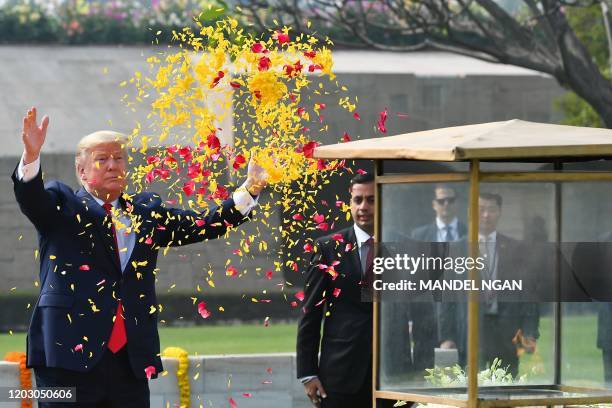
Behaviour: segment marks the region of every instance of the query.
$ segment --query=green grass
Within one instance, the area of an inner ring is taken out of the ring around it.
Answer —
[[[265,328],[263,324],[249,325],[205,326],[160,328],[161,347],[176,346],[186,349],[189,354],[209,355],[216,354],[291,352],[295,351],[297,324],[279,323]],[[597,385],[603,377],[603,369],[600,350],[596,348],[596,315],[585,315],[583,316],[569,316],[564,319],[563,332],[563,382],[575,385]],[[528,373],[529,382],[551,382],[553,377],[553,343],[552,320],[548,317],[542,317],[540,324],[540,336],[536,353],[532,355],[525,354],[521,358],[520,373]],[[16,333],[12,335],[0,334],[0,359],[8,351],[25,351],[25,333]]]
[[[173,327],[168,328],[160,327],[161,350],[169,346],[175,346],[183,348],[190,354],[208,355],[215,354],[266,353],[279,352],[294,352],[297,332],[297,324],[278,323],[280,324],[270,324],[267,328],[262,324],[256,325],[252,324],[219,326]],[[7,334],[0,334],[0,359],[9,351],[25,351],[25,333],[13,333],[13,335]]]

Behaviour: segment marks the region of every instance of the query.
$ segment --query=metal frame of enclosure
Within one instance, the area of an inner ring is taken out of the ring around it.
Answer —
[[[376,202],[380,203],[382,186],[387,184],[407,183],[466,182],[469,186],[468,209],[468,234],[470,255],[476,258],[478,251],[478,199],[481,182],[555,182],[556,240],[560,240],[562,202],[560,192],[560,182],[612,181],[612,172],[600,171],[563,171],[563,163],[601,159],[612,160],[612,130],[542,124],[514,120],[510,121],[454,127],[318,147],[315,151],[315,157],[325,159],[375,159]],[[545,385],[499,386],[505,392],[516,390],[517,395],[523,390],[549,390],[551,395],[499,398],[487,398],[481,393],[485,389],[493,390],[499,387],[478,387],[479,305],[476,291],[468,294],[467,366],[466,371],[468,382],[465,388],[420,388],[405,392],[381,390],[379,380],[380,364],[379,357],[380,305],[375,302],[373,306],[373,406],[384,400],[401,400],[464,407],[499,407],[522,406],[585,405],[599,403],[612,403],[612,390],[570,386],[561,384],[561,302],[554,304],[554,383]],[[382,160],[403,160],[469,163],[469,172],[459,172],[416,174],[384,174]],[[553,171],[499,172],[481,171],[481,162],[551,163]],[[375,219],[375,235],[381,237],[381,205],[377,205]],[[470,269],[469,279],[479,279],[476,269]],[[467,398],[449,397],[454,391],[465,395],[467,387]],[[582,394],[568,396],[563,393]]]

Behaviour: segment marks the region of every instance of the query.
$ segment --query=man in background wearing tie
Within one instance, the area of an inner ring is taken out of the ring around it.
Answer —
[[[367,272],[371,267],[374,251],[373,240],[374,230],[375,188],[373,174],[361,174],[351,179],[349,190],[351,196],[350,207],[354,225],[336,233],[316,240],[315,249],[306,274],[305,295],[297,338],[297,377],[304,385],[307,396],[315,406],[326,408],[364,408],[372,406],[372,303],[362,301],[362,290],[369,280]],[[325,322],[321,340],[321,323]],[[319,343],[322,351],[319,360]]]
[[[456,203],[457,197],[455,189],[448,185],[438,184],[434,190],[434,197],[432,201],[432,207],[436,215],[434,222],[415,228],[412,232],[411,237],[416,240],[427,242],[449,242],[456,241],[467,235],[467,228],[464,223],[460,222],[457,217],[457,205]]]
[[[539,316],[537,303],[498,301],[498,295],[493,291],[483,291],[484,300],[479,305],[479,356],[481,370],[489,366],[497,358],[502,360],[501,366],[506,368],[515,378],[518,374],[519,360],[517,351],[519,347],[530,353],[535,352],[536,340],[539,336]],[[525,246],[520,242],[497,231],[502,212],[502,197],[498,194],[482,192],[479,197],[479,256],[483,258],[485,266],[481,273],[481,279],[491,280],[522,279],[527,286],[528,279],[533,279],[533,273]],[[467,303],[443,303],[441,328],[443,341],[440,348],[458,348],[460,364],[465,365],[467,350]]]
[[[79,407],[149,407],[148,378],[155,378],[162,369],[157,322],[157,303],[155,291],[155,269],[159,248],[189,244],[223,236],[230,228],[244,222],[265,182],[265,175],[259,167],[250,164],[247,181],[229,199],[206,213],[166,208],[158,195],[146,192],[130,196],[125,194],[127,165],[126,136],[117,132],[101,131],[86,136],[78,143],[75,160],[77,178],[82,187],[76,192],[62,182],[52,181],[44,185],[40,154],[46,137],[49,118],[45,117],[38,125],[36,108],[31,108],[23,119],[23,155],[12,176],[16,198],[21,210],[35,226],[39,236],[40,280],[41,291],[33,313],[27,339],[27,366],[33,367],[38,387],[76,387],[76,400]],[[39,407],[73,407],[73,403],[39,403]]]
[[[457,192],[452,186],[445,184],[437,184],[434,189],[434,197],[432,201],[432,207],[436,216],[434,222],[415,228],[410,235],[412,239],[425,242],[453,242],[463,239],[467,233],[467,226],[457,218]],[[410,303],[412,322],[412,334],[414,346],[413,356],[415,368],[422,370],[433,367],[435,362],[434,350],[440,344],[441,334],[440,322],[442,318],[441,314],[443,308],[441,302],[429,303]]]

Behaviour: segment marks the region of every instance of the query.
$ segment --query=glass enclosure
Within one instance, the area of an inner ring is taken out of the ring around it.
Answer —
[[[382,399],[402,399],[460,406],[468,401],[469,320],[477,314],[478,326],[477,352],[479,405],[485,406],[494,400],[514,400],[505,406],[524,405],[516,399],[540,401],[557,398],[597,398],[610,402],[612,380],[612,215],[612,183],[596,176],[611,167],[608,162],[598,162],[595,166],[571,164],[562,169],[560,163],[520,163],[498,162],[481,163],[477,189],[471,189],[469,163],[398,161],[379,161],[377,180],[379,205],[377,223],[379,256],[398,260],[374,279],[380,278],[375,317],[376,332],[376,396]],[[414,258],[428,259],[443,258],[438,267],[417,267]],[[558,174],[584,172],[566,180],[549,176],[555,168]],[[469,315],[468,299],[477,300],[478,312]],[[400,265],[400,259],[413,261],[413,269]],[[471,199],[477,200],[472,207],[477,220],[470,216]],[[470,269],[465,263],[471,256],[475,262]],[[470,235],[470,224],[479,233]]]

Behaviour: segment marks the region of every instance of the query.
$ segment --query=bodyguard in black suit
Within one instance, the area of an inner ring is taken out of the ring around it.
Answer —
[[[411,232],[411,239],[431,243],[436,242],[451,242],[463,239],[467,234],[467,228],[464,223],[457,219],[457,191],[449,184],[437,184],[434,189],[434,197],[432,201],[432,208],[436,214],[433,222],[416,228]],[[440,327],[441,313],[443,308],[440,302],[430,303],[423,302],[409,304],[411,319],[413,323],[412,331],[414,368],[421,371],[434,366],[434,352],[442,340]]]
[[[158,331],[154,272],[159,248],[190,244],[222,236],[229,228],[245,221],[245,216],[255,203],[250,193],[258,195],[266,179],[256,180],[252,175],[260,170],[252,168],[244,188],[207,214],[165,207],[157,194],[141,193],[129,197],[124,195],[127,161],[126,148],[127,138],[120,133],[107,131],[96,132],[83,138],[79,143],[75,161],[78,178],[83,187],[76,192],[65,184],[55,181],[43,184],[40,154],[46,135],[49,120],[46,116],[39,127],[36,118],[36,111],[33,107],[23,119],[23,156],[13,175],[15,195],[21,210],[35,226],[39,236],[40,280],[41,291],[33,312],[27,340],[27,366],[33,367],[38,387],[76,387],[77,405],[66,403],[67,407],[149,407],[148,377],[154,378],[162,369]],[[39,403],[39,407],[60,407],[65,405]]]
[[[539,336],[539,313],[537,304],[530,302],[506,302],[499,300],[498,294],[484,292],[485,300],[479,304],[479,360],[481,369],[491,364],[496,357],[502,360],[502,367],[509,367],[508,371],[515,377],[518,373],[519,358],[516,349],[520,347],[529,353],[535,351],[536,341]],[[479,199],[479,221],[480,227],[479,238],[480,256],[484,258],[486,267],[482,271],[481,279],[498,279],[503,280],[522,279],[525,286],[534,285],[537,271],[528,263],[529,257],[523,244],[498,232],[497,225],[501,216],[502,198],[498,194],[482,193]],[[444,304],[441,316],[442,348],[458,348],[460,365],[465,365],[467,354],[467,302],[456,303],[448,302]]]
[[[374,181],[372,174],[354,176],[350,183],[351,209],[354,225],[338,232],[342,238],[327,236],[316,240],[315,250],[306,273],[305,297],[298,329],[297,346],[297,376],[304,384],[306,394],[314,405],[326,408],[337,407],[372,407],[372,303],[362,301],[362,289],[373,249]],[[324,321],[323,331],[321,339],[321,325]]]
[[[432,207],[436,215],[434,222],[415,228],[411,234],[411,238],[419,241],[430,242],[450,242],[459,240],[467,235],[467,226],[457,219],[456,202],[457,197],[455,189],[448,185],[439,184],[434,188],[434,197],[432,201]]]

